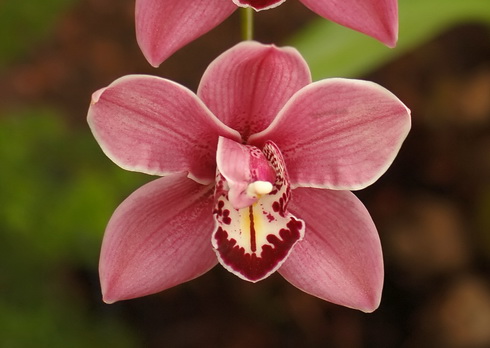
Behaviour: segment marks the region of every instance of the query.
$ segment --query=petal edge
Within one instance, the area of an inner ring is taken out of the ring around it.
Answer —
[[[380,240],[375,226],[369,214],[364,206],[355,195],[348,191],[334,191],[306,188],[294,189],[290,207],[291,212],[303,219],[307,227],[304,240],[297,244],[282,267],[278,271],[283,277],[302,291],[327,301],[366,312],[372,312],[379,306],[383,284],[383,261]]]
[[[212,186],[205,186],[198,184],[182,175],[173,175],[155,180],[141,187],[128,197],[115,211],[108,224],[102,246],[99,267],[100,278],[104,301],[108,303],[152,294],[195,278],[211,269],[217,262],[209,239],[214,227],[214,221],[212,217]]]
[[[266,140],[272,140],[278,145],[284,156],[293,187],[312,187],[339,190],[358,190],[370,185],[378,179],[390,166],[397,154],[410,129],[411,123],[409,109],[394,95],[386,89],[372,82],[352,79],[332,78],[315,82],[303,88],[292,97],[267,129],[250,137],[250,144],[260,147]]]
[[[136,34],[138,43],[145,57],[152,66],[157,67],[167,58],[176,51],[195,39],[209,31],[218,25],[228,17],[236,10],[236,6],[230,1],[216,0],[136,0],[135,8]]]

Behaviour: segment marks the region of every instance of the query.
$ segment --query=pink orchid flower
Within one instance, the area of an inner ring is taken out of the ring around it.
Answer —
[[[94,93],[87,117],[93,133],[106,155],[124,169],[162,176],[138,189],[119,206],[108,223],[102,246],[99,271],[104,300],[109,303],[155,293],[200,276],[219,262],[229,271],[246,280],[256,282],[277,271],[293,285],[308,293],[331,302],[369,312],[379,305],[383,281],[382,251],[376,228],[366,209],[350,190],[365,188],[379,178],[393,161],[410,128],[409,110],[391,93],[377,84],[365,81],[335,78],[312,82],[307,64],[294,48],[281,48],[250,41],[236,45],[212,62],[202,77],[197,94],[178,84],[162,78],[142,75],[125,76]]]
[[[258,11],[272,8],[280,5],[286,0],[136,0],[135,14],[136,22],[136,35],[140,48],[150,64],[156,67],[176,51],[190,42],[214,28],[227,18],[239,7],[251,7]],[[396,43],[398,34],[398,5],[397,0],[299,0],[306,6],[314,12],[323,17],[337,23],[368,35],[384,43],[390,47],[394,47]]]

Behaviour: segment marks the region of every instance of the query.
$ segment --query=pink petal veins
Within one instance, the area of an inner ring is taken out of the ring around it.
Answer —
[[[156,67],[172,54],[183,46],[209,31],[218,25],[228,17],[236,10],[236,6],[228,0],[136,0],[135,12],[136,30],[137,41],[144,55],[152,66]]]
[[[191,91],[171,81],[156,77],[141,75],[130,75],[116,80],[109,86],[94,93],[93,99],[88,112],[88,122],[95,137],[107,156],[124,169],[157,175],[165,175],[178,172],[186,172],[198,182],[209,183],[214,180],[216,164],[215,155],[219,134],[234,139],[239,139],[239,134],[221,123]]]
[[[299,0],[306,6],[319,15],[337,23],[368,35],[382,42],[390,47],[395,47],[398,35],[398,0],[392,0]]]
[[[311,82],[310,72],[306,63],[297,50],[291,47],[279,48],[272,45],[265,45],[252,41],[247,41],[238,44],[222,54],[209,65],[201,80],[197,94],[209,108],[223,123],[240,132],[245,143],[249,136],[266,128],[292,95]]]
[[[262,143],[268,140],[274,141],[282,151],[293,187],[312,187],[342,190],[354,190],[361,189],[373,183],[385,172],[396,156],[410,128],[410,113],[406,106],[393,94],[377,84],[367,81],[333,78],[312,83],[294,95],[267,129],[250,137],[249,143],[260,147]]]
[[[110,303],[121,300],[144,296],[161,291],[197,277],[207,271],[218,262],[209,242],[209,235],[213,232],[214,221],[210,213],[213,205],[212,186],[202,186],[180,174],[164,177],[153,181],[141,187],[128,197],[115,211],[106,229],[101,251],[99,271],[104,301]]]
[[[286,170],[280,152],[273,143],[267,143],[263,150],[265,156],[269,161],[276,172],[276,178],[271,193],[262,195],[256,202],[249,206],[241,209],[235,209],[229,201],[226,189],[226,181],[222,175],[218,174],[216,190],[216,200],[214,213],[217,224],[217,229],[213,235],[212,242],[217,254],[219,262],[228,270],[243,279],[254,282],[264,279],[278,269],[288,256],[295,244],[304,237],[305,224],[287,211],[287,207],[290,196],[290,190]]]
[[[292,284],[305,292],[330,302],[368,312],[374,311],[379,305],[383,286],[383,263],[381,246],[376,228],[368,212],[361,202],[349,191],[335,191],[306,188],[298,188],[293,191],[293,198],[290,205],[290,210],[294,213],[300,213],[307,226],[307,230],[304,240],[296,245],[291,254],[279,270],[280,274]]]

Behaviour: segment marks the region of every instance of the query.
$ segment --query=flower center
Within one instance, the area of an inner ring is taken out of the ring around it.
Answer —
[[[286,210],[291,194],[289,181],[282,155],[274,143],[267,141],[262,151],[255,147],[240,144],[225,138],[220,138],[218,143],[217,162],[218,169],[215,196],[216,201],[213,213],[217,224],[212,240],[219,262],[228,270],[243,279],[254,282],[263,279],[278,269],[288,256],[294,244],[303,238],[305,225],[303,221],[298,219]]]
[[[218,172],[222,175],[225,180],[223,186],[228,192],[228,198],[232,206],[236,209],[240,209],[250,206],[256,202],[262,195],[269,194],[273,188],[273,184],[276,180],[276,174],[261,150],[255,147],[241,144],[226,138],[220,137],[218,144],[217,155],[217,166]]]
[[[237,6],[242,7],[251,7],[257,11],[270,9],[278,6],[284,2],[286,1],[284,0],[233,0],[233,1]]]

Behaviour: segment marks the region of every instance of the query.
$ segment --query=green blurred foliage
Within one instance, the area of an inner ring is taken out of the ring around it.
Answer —
[[[329,77],[358,77],[371,71],[430,40],[445,30],[460,23],[469,22],[480,22],[490,24],[490,0],[399,0],[399,38],[396,48],[390,49],[377,41],[362,34],[323,19],[315,20],[291,39],[290,44],[298,49],[305,58],[310,66],[314,80]]]
[[[9,227],[6,231],[14,234],[16,238],[23,238],[23,245],[30,244],[30,252],[34,252],[48,262],[68,257],[77,261],[91,263],[96,259],[103,229],[116,204],[121,201],[125,186],[138,186],[134,181],[139,176],[121,170],[109,161],[102,153],[88,131],[81,133],[68,129],[60,116],[48,110],[27,110],[11,116],[1,117],[0,140],[0,155],[4,167],[9,169],[0,172],[1,209],[0,214],[1,220]]]
[[[102,303],[98,287],[97,270],[98,255],[105,225],[117,205],[133,190],[150,178],[123,171],[105,158],[86,126],[81,131],[67,125],[63,115],[50,106],[41,109],[9,104],[8,108],[0,109],[0,264],[0,346],[12,348],[39,347],[140,347],[137,337],[117,313],[118,305],[107,306]],[[50,35],[76,0],[24,0],[20,1],[6,0],[0,2],[0,69],[5,71],[19,59],[25,59],[36,52],[36,45]]]
[[[102,235],[109,216],[126,195],[148,178],[120,170],[103,155],[88,130],[80,132],[69,128],[58,114],[51,109],[19,111],[0,116],[0,157],[1,161],[0,180],[0,261],[3,266],[0,270],[0,326],[2,330],[0,345],[7,347],[104,347],[111,344],[121,347],[132,347],[135,341],[131,334],[119,321],[103,312],[90,311],[89,302],[90,289],[81,289],[76,273],[77,269],[95,274]]]
[[[35,0],[22,0],[21,2],[12,0],[2,0],[0,4],[0,67],[18,57],[40,39],[41,39],[51,32],[61,15],[70,5],[74,4],[77,0],[47,0],[43,1]]]

